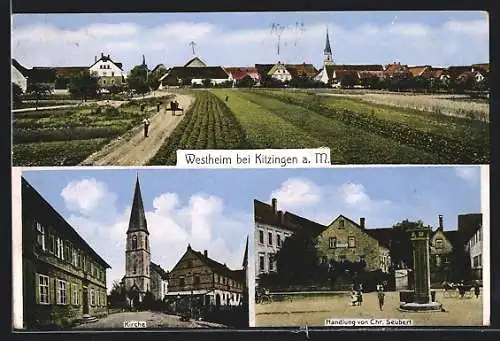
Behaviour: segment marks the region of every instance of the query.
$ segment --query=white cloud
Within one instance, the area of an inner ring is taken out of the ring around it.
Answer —
[[[280,204],[280,207],[285,210],[297,208],[317,204],[321,199],[321,191],[314,183],[306,179],[295,178],[291,178],[281,184],[280,188],[272,192],[270,200],[275,197]]]
[[[388,200],[381,200],[372,198],[362,183],[346,183],[334,186],[320,186],[309,180],[305,179],[300,179],[292,178],[283,182],[278,190],[272,191],[271,197],[277,197],[278,209],[283,209],[319,223],[327,225],[333,221],[338,215],[342,214],[356,221],[358,218],[366,216],[372,227],[379,227],[387,223],[388,218],[392,220],[399,206]]]
[[[280,56],[276,48],[278,38],[265,23],[257,22],[252,29],[232,29],[204,22],[173,21],[156,27],[146,27],[127,22],[114,24],[98,23],[70,30],[46,24],[15,26],[12,33],[13,56],[26,66],[79,65],[91,64],[98,53],[103,52],[125,65],[126,71],[139,63],[141,54],[146,54],[148,64],[183,65],[191,56],[190,41],[196,41],[196,54],[211,65],[251,65],[257,63],[271,63],[279,60],[292,63],[310,62],[320,67],[323,57],[326,22],[309,23],[302,31],[292,25],[281,34]],[[449,20],[440,25],[431,26],[416,22],[395,21],[392,25],[368,23],[353,27],[337,26],[329,32],[335,61],[339,63],[387,63],[395,60],[407,64],[430,64],[435,65],[466,64],[487,61],[489,54],[489,28],[487,20]]]
[[[479,170],[477,167],[461,166],[460,166],[455,168],[455,172],[458,177],[469,182],[473,182],[479,179]]]
[[[108,192],[107,185],[92,178],[90,179],[84,179],[77,181],[72,181],[62,190],[61,195],[64,198],[66,206],[71,210],[79,213],[85,215],[92,213],[96,208],[100,207],[104,204],[115,201],[114,195]]]
[[[201,252],[207,250],[211,258],[222,263],[226,263],[231,269],[241,268],[245,244],[246,236],[253,233],[253,218],[248,212],[226,212],[224,203],[222,199],[213,195],[200,193],[191,196],[186,203],[181,202],[178,193],[162,193],[152,200],[153,210],[145,212],[150,234],[152,261],[160,265],[165,269],[170,271],[186,250],[188,243],[194,249]],[[114,200],[112,209],[107,208],[108,215],[89,213],[88,204],[84,199],[77,199],[77,192],[80,198],[85,196],[81,193],[89,193],[100,201],[103,196],[116,196],[106,190],[102,183],[88,180],[69,183],[61,194],[66,201],[72,203],[77,207],[86,207],[71,215],[67,220],[101,257],[111,265],[112,269],[108,271],[108,291],[113,281],[119,280],[124,276],[125,262],[125,243],[131,209],[130,205],[118,212]]]

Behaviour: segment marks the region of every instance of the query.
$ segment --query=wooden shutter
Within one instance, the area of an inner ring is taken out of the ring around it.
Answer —
[[[40,291],[39,287],[40,283],[40,279],[39,274],[35,273],[35,301],[38,305],[40,302]]]
[[[52,304],[57,304],[57,296],[56,279],[54,278],[49,278],[49,303]]]

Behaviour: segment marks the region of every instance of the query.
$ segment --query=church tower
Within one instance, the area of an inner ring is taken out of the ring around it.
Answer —
[[[331,50],[329,36],[328,29],[327,27],[326,34],[326,42],[324,52],[324,65],[333,65],[335,64],[332,58],[332,52]]]
[[[151,290],[150,275],[150,249],[149,236],[139,182],[139,178],[137,176],[130,219],[126,237],[125,264],[126,267],[125,272],[124,283],[127,290],[133,288],[139,292],[139,300],[141,300],[145,293]]]

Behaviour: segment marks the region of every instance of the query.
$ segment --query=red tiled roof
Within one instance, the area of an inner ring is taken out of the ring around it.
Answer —
[[[413,77],[418,77],[423,76],[426,71],[429,72],[431,67],[432,66],[427,65],[425,66],[420,66],[408,67],[408,71],[412,74]]]
[[[260,79],[260,76],[255,67],[227,67],[225,68],[224,68],[227,72],[231,74],[232,78],[236,80],[240,80],[247,76],[249,76],[254,79]]]

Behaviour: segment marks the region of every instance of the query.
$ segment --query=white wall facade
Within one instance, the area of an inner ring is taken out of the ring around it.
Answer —
[[[326,68],[324,67],[318,74],[315,78],[316,81],[319,81],[325,84],[328,84],[329,80]]]
[[[27,88],[27,78],[13,65],[11,65],[11,82],[20,86],[20,88],[24,91],[22,92],[26,92]]]
[[[276,260],[273,260],[274,255],[276,254],[283,244],[284,240],[293,234],[291,231],[266,224],[255,223],[254,237],[256,270],[257,278],[259,274],[273,272],[277,271]]]
[[[210,79],[212,85],[215,85],[223,83],[230,81],[230,79],[229,78],[226,78],[222,79]],[[197,84],[198,85],[203,85],[203,80],[205,79],[192,79],[191,84],[193,85]]]
[[[120,77],[124,76],[124,72],[110,60],[102,61],[104,60],[100,59],[89,69],[91,74],[92,74],[98,77]]]
[[[288,81],[289,81],[293,78],[292,77],[291,75],[283,64],[278,64],[277,68],[276,69],[272,75],[271,78],[273,78],[283,82]]]
[[[482,257],[483,245],[482,226],[476,232],[469,240],[467,245],[470,255],[471,269],[477,272],[482,270]]]

